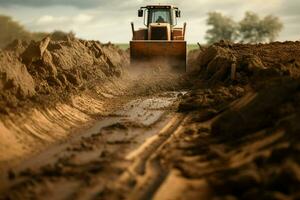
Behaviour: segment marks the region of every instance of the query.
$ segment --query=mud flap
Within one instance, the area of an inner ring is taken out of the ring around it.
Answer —
[[[161,62],[166,63],[166,67],[170,67],[174,70],[180,72],[186,72],[186,58],[187,56],[186,41],[130,41],[130,60],[132,65],[137,65],[141,63],[146,63]]]

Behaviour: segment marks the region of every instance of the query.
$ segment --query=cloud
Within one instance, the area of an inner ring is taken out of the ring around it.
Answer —
[[[37,19],[31,23],[31,29],[38,31],[46,31],[50,32],[54,30],[72,31],[81,32],[82,30],[86,30],[86,27],[89,26],[92,21],[94,17],[94,16],[87,14],[83,13],[79,13],[79,14],[71,16],[60,16],[44,15]]]
[[[295,0],[293,1],[292,0],[288,1],[282,2],[282,6],[279,12],[285,15],[300,15],[299,11],[300,5],[300,1]]]
[[[52,16],[47,15],[43,16],[39,19],[37,20],[37,24],[39,24],[50,23],[54,21],[54,17]]]
[[[45,15],[41,17],[36,21],[37,26],[38,25],[44,25],[53,24],[60,23],[64,23],[68,21],[68,18],[63,16],[59,17],[55,17],[50,15]]]

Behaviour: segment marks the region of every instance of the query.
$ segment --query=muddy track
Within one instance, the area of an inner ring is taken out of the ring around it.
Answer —
[[[153,141],[146,146],[142,146],[143,149],[140,152],[135,158],[133,163],[122,175],[119,184],[130,186],[130,183],[134,182],[136,183],[134,187],[130,188],[130,192],[127,199],[152,199],[155,193],[160,186],[168,175],[168,173],[162,165],[159,158],[160,154],[163,150],[166,145],[171,142],[172,138],[176,133],[179,129],[181,124],[184,122],[185,116],[181,115],[175,115],[169,122],[153,140]]]
[[[137,99],[128,103],[121,109],[110,116],[100,120],[94,126],[89,129],[84,131],[66,143],[55,145],[51,147],[16,167],[7,171],[7,180],[3,180],[0,192],[0,199],[120,199],[150,199],[168,174],[161,165],[159,158],[160,154],[179,128],[185,117],[181,114],[174,113],[173,106],[179,93],[162,93],[154,97]]]
[[[51,148],[25,163],[19,168],[15,168],[7,173],[9,178],[6,182],[6,187],[1,188],[0,199],[33,199],[120,200],[138,200],[151,199],[155,200],[168,199],[214,199],[220,197],[219,199],[228,199],[234,195],[234,199],[257,199],[261,192],[265,192],[265,199],[280,199],[278,198],[268,198],[277,195],[276,190],[289,191],[281,183],[292,184],[291,191],[297,194],[299,186],[297,177],[299,168],[292,159],[285,161],[283,168],[271,168],[274,164],[286,158],[286,152],[293,147],[288,142],[285,130],[264,128],[256,131],[249,135],[235,139],[226,140],[213,134],[214,125],[225,118],[232,110],[246,106],[258,96],[256,93],[250,92],[232,102],[209,118],[203,114],[204,110],[198,112],[180,113],[176,112],[178,93],[165,93],[150,97],[133,100],[112,115],[101,120],[93,127],[67,143]],[[270,175],[258,171],[260,166],[274,174],[275,179],[268,180]],[[299,159],[299,151],[292,149],[294,158]],[[272,165],[265,165],[268,161]],[[199,91],[203,95],[204,91]]]

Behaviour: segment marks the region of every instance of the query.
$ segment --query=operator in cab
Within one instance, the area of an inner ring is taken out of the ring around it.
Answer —
[[[165,23],[165,21],[163,17],[161,16],[160,15],[156,21],[156,23]]]

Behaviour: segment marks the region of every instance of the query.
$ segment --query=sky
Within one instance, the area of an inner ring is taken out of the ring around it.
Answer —
[[[12,16],[14,20],[18,21],[31,31],[46,31],[50,32],[54,30],[74,31],[78,37],[85,39],[99,40],[102,42],[127,43],[132,37],[130,22],[134,22],[136,29],[143,27],[142,18],[137,18],[137,10],[142,6],[158,3],[175,5],[179,7],[182,13],[182,17],[178,20],[178,26],[182,26],[183,22],[187,22],[187,27],[186,38],[189,43],[205,42],[204,37],[205,33],[208,28],[206,25],[207,13],[213,11],[219,11],[226,15],[230,16],[237,21],[241,19],[246,11],[253,11],[263,16],[270,14],[278,16],[284,24],[284,28],[277,40],[283,41],[288,40],[300,40],[300,1],[298,0],[175,0],[171,1],[161,0],[96,0],[0,0],[0,14]]]

